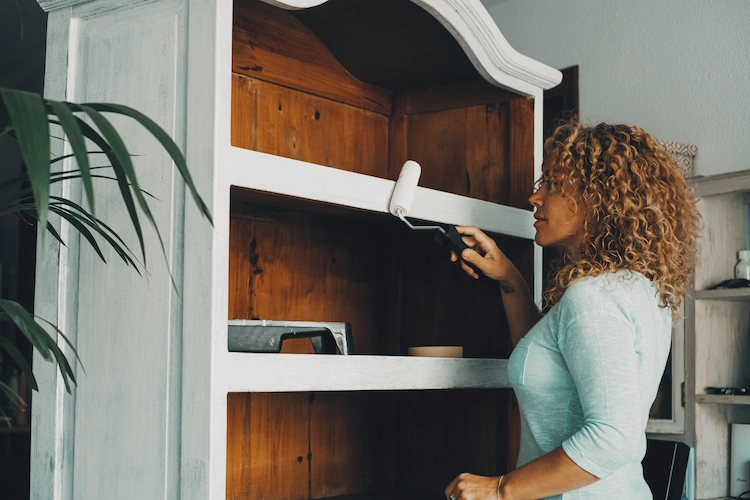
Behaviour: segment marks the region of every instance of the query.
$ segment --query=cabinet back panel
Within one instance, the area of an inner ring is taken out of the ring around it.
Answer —
[[[227,498],[233,500],[255,498],[292,500],[328,498],[333,496],[369,492],[384,492],[383,497],[395,492],[414,493],[416,498],[440,498],[445,486],[459,473],[468,471],[484,475],[497,475],[505,471],[507,391],[437,391],[228,394],[228,461]]]
[[[408,116],[407,149],[409,158],[418,159],[423,168],[420,182],[422,186],[493,202],[501,203],[508,199],[508,145],[507,141],[508,109],[506,104],[476,106],[417,114]]]
[[[275,155],[379,177],[385,177],[387,173],[388,141],[388,120],[386,116],[274,84],[234,74],[233,83],[232,145]]]

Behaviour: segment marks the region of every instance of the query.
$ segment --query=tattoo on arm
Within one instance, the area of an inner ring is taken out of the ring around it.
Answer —
[[[509,294],[514,292],[515,290],[514,288],[509,282],[505,281],[499,281],[499,284],[501,289],[505,294]]]

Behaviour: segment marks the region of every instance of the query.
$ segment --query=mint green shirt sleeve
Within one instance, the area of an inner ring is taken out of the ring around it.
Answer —
[[[637,355],[635,344],[635,334],[632,324],[615,310],[613,315],[596,308],[590,312],[579,312],[558,335],[558,345],[577,389],[584,418],[584,426],[562,443],[563,451],[580,467],[601,479],[607,477],[634,459],[643,430],[641,426],[642,415]]]

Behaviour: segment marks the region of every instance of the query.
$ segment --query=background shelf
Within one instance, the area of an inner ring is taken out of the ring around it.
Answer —
[[[229,373],[228,392],[271,392],[395,390],[472,389],[494,389],[511,387],[507,378],[507,359],[477,359],[435,358],[400,356],[281,354],[229,353]]]
[[[739,289],[706,290],[696,291],[696,299],[705,300],[743,301],[750,301],[750,288],[743,288]]]
[[[740,405],[750,405],[750,396],[744,396],[742,395],[738,396],[714,394],[698,394],[696,397],[696,402],[703,404],[717,404]]]

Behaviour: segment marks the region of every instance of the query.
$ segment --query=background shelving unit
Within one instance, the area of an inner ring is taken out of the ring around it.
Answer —
[[[695,482],[697,499],[722,498],[728,495],[730,423],[750,423],[750,399],[743,396],[708,395],[704,393],[705,387],[747,387],[750,382],[750,289],[712,290],[708,289],[723,280],[732,277],[737,257],[737,251],[748,247],[748,215],[747,194],[750,190],[750,171],[746,170],[727,174],[697,178],[694,183],[699,209],[703,217],[703,232],[695,265],[695,292],[686,300],[686,406],[688,421],[685,438],[695,449]]]

